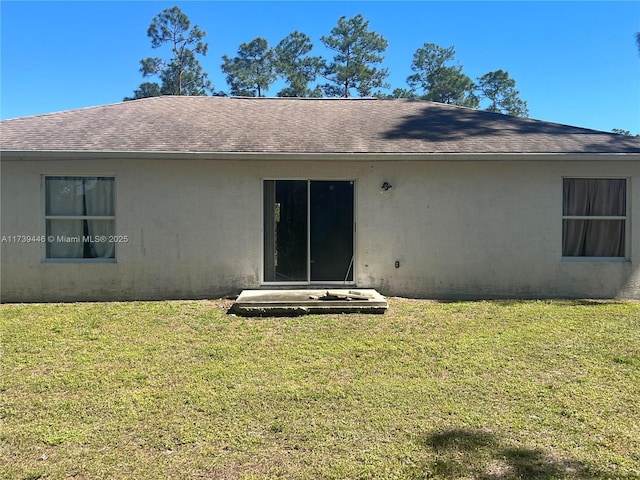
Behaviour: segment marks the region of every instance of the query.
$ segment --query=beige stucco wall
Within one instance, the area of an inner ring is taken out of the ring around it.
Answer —
[[[444,298],[495,297],[610,297],[640,298],[640,212],[640,162],[636,161],[492,160],[466,161],[458,159],[451,161],[373,161],[173,160],[5,160],[1,161],[1,236],[44,235],[43,175],[112,175],[116,177],[116,233],[128,236],[128,242],[117,245],[116,263],[46,263],[42,244],[5,242],[1,246],[1,298],[3,302],[148,299],[214,297],[261,285],[262,212],[261,179],[339,179],[356,181],[356,285],[374,288],[387,295]],[[562,176],[620,176],[629,177],[630,259],[624,262],[562,261]],[[388,193],[379,188],[385,180],[394,186]]]

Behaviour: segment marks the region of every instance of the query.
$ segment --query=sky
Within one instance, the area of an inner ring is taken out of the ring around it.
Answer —
[[[640,1],[533,1],[446,1],[280,1],[137,1],[0,1],[0,118],[5,119],[120,102],[145,80],[139,70],[142,58],[156,56],[168,58],[167,51],[152,48],[146,30],[156,14],[177,4],[195,25],[207,32],[208,54],[198,59],[218,90],[229,90],[220,66],[222,55],[235,56],[240,44],[262,36],[273,46],[295,29],[308,35],[314,44],[313,54],[332,59],[333,53],[325,49],[319,38],[330,33],[341,16],[349,18],[360,13],[369,21],[369,29],[384,36],[389,44],[383,65],[391,71],[388,81],[394,88],[406,88],[414,52],[426,43],[455,48],[457,62],[463,67],[463,72],[474,80],[486,73],[500,69],[508,71],[529,108],[531,118],[607,131],[617,128],[640,134],[640,54],[634,35],[640,31]],[[266,96],[275,96],[282,84],[271,86]]]

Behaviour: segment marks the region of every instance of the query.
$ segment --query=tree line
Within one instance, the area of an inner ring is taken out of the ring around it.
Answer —
[[[455,60],[455,48],[425,43],[414,52],[411,66],[412,73],[407,79],[407,88],[395,88],[391,94],[385,94],[378,90],[392,88],[386,80],[390,73],[382,64],[388,43],[383,36],[369,29],[369,22],[360,14],[350,18],[342,16],[328,35],[321,37],[320,42],[335,55],[330,59],[312,55],[313,43],[306,34],[295,30],[271,48],[266,39],[259,37],[240,45],[234,57],[223,55],[221,67],[229,87],[228,92],[216,91],[196,56],[207,55],[208,44],[204,42],[205,32],[196,25],[192,27],[189,18],[175,5],[154,17],[147,31],[153,48],[169,46],[172,56],[168,59],[152,57],[141,60],[142,77],[158,76],[160,82],[144,82],[124,101],[163,95],[208,95],[263,96],[279,78],[287,85],[276,94],[280,97],[334,97],[373,96],[380,98],[413,98],[479,109],[481,101],[488,103],[486,110],[521,117],[528,117],[527,102],[521,99],[514,80],[504,69],[489,72],[474,81],[463,72],[463,67]]]

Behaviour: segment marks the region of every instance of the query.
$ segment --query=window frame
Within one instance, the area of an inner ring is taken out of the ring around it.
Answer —
[[[630,262],[630,241],[631,237],[630,218],[631,200],[630,191],[630,178],[623,176],[563,176],[561,179],[561,200],[560,204],[561,214],[561,240],[560,244],[561,250],[561,258],[563,262]],[[585,256],[564,256],[562,250],[564,242],[564,220],[620,220],[624,222],[624,255],[619,257]],[[625,180],[625,215],[621,216],[613,215],[565,215],[563,206],[564,200],[564,180]]]
[[[117,222],[115,213],[117,210],[117,179],[115,174],[94,174],[96,173],[84,174],[50,173],[41,175],[41,205],[42,213],[41,230],[45,239],[46,240],[47,234],[47,222],[50,220],[98,220],[113,221],[113,235],[116,236],[117,228]],[[113,182],[113,203],[114,215],[47,215],[47,179],[54,178],[61,178],[68,177],[81,179],[92,178],[110,178]],[[113,258],[75,258],[71,257],[67,258],[54,257],[54,258],[47,257],[47,246],[49,242],[44,240],[41,245],[41,262],[47,264],[64,264],[68,263],[77,264],[81,263],[100,264],[115,264],[117,257],[117,245],[114,245],[114,254]]]

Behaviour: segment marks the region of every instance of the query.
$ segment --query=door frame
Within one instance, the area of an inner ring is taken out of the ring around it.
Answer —
[[[340,177],[339,178],[321,177],[264,177],[260,179],[260,219],[261,223],[260,232],[260,284],[266,286],[290,286],[337,285],[355,286],[357,277],[356,260],[357,256],[356,252],[357,238],[357,183],[356,179]],[[265,230],[264,223],[265,217],[264,206],[264,189],[265,181],[307,181],[307,257],[306,261],[307,273],[307,279],[304,281],[265,281],[265,243],[264,236]],[[345,281],[311,281],[311,224],[310,211],[311,207],[310,202],[310,184],[315,181],[329,181],[342,182],[340,181],[352,182],[353,186],[353,223],[352,227],[353,241],[352,251],[353,259],[351,266],[353,280]]]

